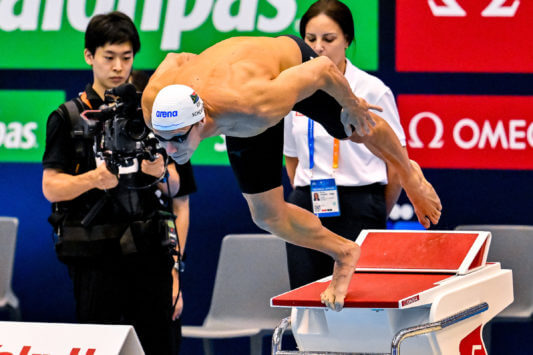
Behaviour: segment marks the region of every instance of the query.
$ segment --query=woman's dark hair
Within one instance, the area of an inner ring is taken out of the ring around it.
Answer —
[[[352,14],[349,8],[343,3],[337,0],[319,0],[310,6],[301,19],[300,24],[300,36],[305,39],[305,30],[308,22],[313,18],[323,13],[337,23],[343,32],[346,40],[350,45],[354,38],[354,24]]]
[[[140,50],[140,39],[136,28],[133,22],[128,16],[121,12],[117,11],[114,11],[107,14],[96,15],[90,20],[85,33],[85,49],[86,47],[93,55],[98,47],[102,47],[108,43],[113,44],[131,43],[134,55]]]

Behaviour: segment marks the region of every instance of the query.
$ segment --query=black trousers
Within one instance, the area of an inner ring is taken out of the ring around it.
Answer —
[[[128,256],[120,257],[115,260],[95,261],[79,263],[69,266],[69,272],[73,282],[76,305],[77,318],[80,323],[107,324],[124,324],[133,325],[144,350],[147,355],[178,355],[181,338],[181,321],[171,321],[172,311],[172,276],[171,272],[174,262],[170,255],[156,254],[135,254]]]
[[[337,217],[324,217],[319,219],[325,227],[347,239],[354,241],[362,229],[386,229],[386,209],[384,193],[384,185],[373,184],[368,186],[348,187],[338,186],[340,211],[341,215]],[[321,252],[287,243],[286,246],[291,290],[322,278],[331,275],[333,271],[333,261],[331,257]],[[312,206],[310,186],[294,188],[287,201],[312,212]]]

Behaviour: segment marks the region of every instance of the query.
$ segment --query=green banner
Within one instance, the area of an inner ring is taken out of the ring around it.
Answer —
[[[297,29],[300,17],[315,0],[36,0],[0,0],[0,52],[10,54],[0,56],[0,69],[88,69],[83,57],[84,31],[92,15],[119,10],[129,15],[134,21],[140,33],[141,49],[134,64],[137,69],[155,69],[169,51],[198,53],[215,43],[231,36],[274,36],[282,34],[298,34]],[[353,47],[348,49],[348,57],[359,67],[366,70],[376,70],[378,66],[378,0],[345,0],[355,18],[357,50]]]
[[[65,92],[61,91],[46,91],[0,90],[0,162],[41,162],[45,146],[46,126],[47,116],[62,103],[65,101]]]
[[[213,137],[203,140],[200,144],[198,148],[194,153],[191,159],[191,163],[194,165],[229,165],[224,134],[219,136]]]

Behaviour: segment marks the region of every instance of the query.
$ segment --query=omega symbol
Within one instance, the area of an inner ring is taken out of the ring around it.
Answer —
[[[434,149],[442,148],[444,142],[442,139],[444,129],[442,121],[439,116],[431,112],[421,112],[414,116],[411,120],[409,124],[409,133],[410,137],[409,146],[413,148],[424,148],[424,144],[420,139],[418,135],[418,125],[421,119],[426,118],[431,119],[435,127],[435,131],[434,136],[427,147]]]

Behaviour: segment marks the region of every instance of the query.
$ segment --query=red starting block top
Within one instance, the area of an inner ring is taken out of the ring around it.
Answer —
[[[436,283],[449,277],[451,274],[414,274],[392,273],[362,273],[356,272],[352,278],[345,300],[344,307],[351,308],[399,308],[399,301],[428,289],[434,287]],[[324,291],[329,283],[329,281],[324,282],[315,282],[276,297],[272,299],[272,306],[289,307],[324,307],[320,300],[320,293]]]
[[[361,247],[361,256],[357,265],[357,271],[417,272],[449,272],[461,274],[465,274],[485,265],[490,239],[490,233],[486,232],[425,231],[397,231],[363,230],[356,241]]]
[[[422,231],[399,231],[363,230],[356,241],[362,249],[356,272],[353,276],[343,306],[350,308],[402,308],[418,301],[422,293],[435,287],[439,282],[456,275],[467,274],[485,265],[490,243],[490,232]],[[271,299],[272,306],[289,307],[323,307],[320,301],[320,293],[324,291],[330,281],[317,281]]]

